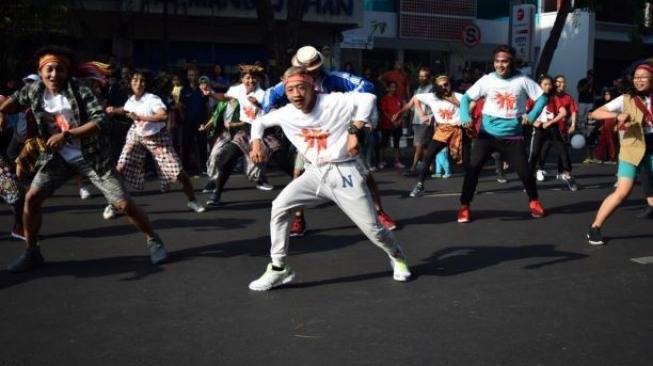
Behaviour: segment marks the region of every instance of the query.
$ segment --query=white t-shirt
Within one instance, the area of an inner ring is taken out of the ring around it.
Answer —
[[[501,78],[494,73],[490,73],[483,76],[465,92],[472,100],[476,100],[482,97],[486,97],[482,112],[485,115],[506,119],[514,119],[526,112],[526,103],[529,98],[535,101],[544,93],[536,82],[529,78],[519,73],[507,79]]]
[[[166,111],[166,106],[158,96],[148,93],[144,93],[138,100],[134,94],[127,101],[124,107],[125,111],[134,113],[140,116],[146,117],[153,116],[158,110],[162,108]],[[134,128],[139,136],[150,136],[155,134],[165,127],[165,121],[157,122],[134,121],[132,128]]]
[[[460,124],[460,108],[447,100],[441,99],[435,96],[433,93],[416,94],[417,99],[422,103],[428,105],[432,112],[436,123],[439,124],[449,124],[453,125]],[[454,93],[455,98],[460,101],[463,95],[459,93]]]
[[[286,136],[297,149],[310,163],[317,165],[334,162],[340,162],[355,159],[349,155],[347,148],[348,134],[347,128],[352,121],[369,121],[376,102],[376,96],[372,94],[355,92],[318,94],[316,103],[311,113],[305,113],[290,103],[279,109],[260,117],[252,127],[251,134],[252,139],[262,139],[264,129],[279,125]]]
[[[624,96],[622,95],[618,97],[605,104],[604,106],[608,111],[616,113],[623,113],[624,107]],[[653,128],[650,124],[644,123],[643,125],[644,133],[649,134],[653,133]],[[645,104],[647,109],[650,110],[651,106],[651,102],[652,102],[650,97],[646,97],[646,102]]]
[[[425,86],[420,86],[415,90],[414,95],[424,94],[425,93],[429,93],[433,91],[433,84],[430,84],[430,83]],[[415,125],[420,125],[424,124],[416,111],[413,112],[412,124]],[[427,115],[431,115],[433,113],[428,109],[425,111]]]
[[[547,122],[555,118],[556,114],[559,111],[554,111],[550,110],[550,104],[547,104],[542,110],[541,114],[538,116],[537,121],[543,122]]]
[[[247,97],[253,96],[259,104],[262,104],[265,94],[265,92],[258,86],[253,92],[247,93],[243,84],[241,84],[230,87],[224,95],[238,100],[240,107],[239,113],[240,121],[252,124],[262,113],[261,109],[249,101]]]
[[[53,116],[54,122],[49,124],[48,128],[49,134],[54,134],[67,131],[78,126],[73,113],[69,100],[61,94],[53,95],[46,89],[43,95],[44,110]],[[65,161],[69,162],[78,160],[82,158],[80,139],[75,139],[72,144],[65,143],[60,146],[58,153],[63,157]]]

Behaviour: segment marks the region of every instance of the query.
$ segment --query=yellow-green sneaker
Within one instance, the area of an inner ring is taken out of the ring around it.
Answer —
[[[287,264],[282,271],[273,270],[271,262],[267,267],[263,275],[256,280],[251,282],[249,285],[249,289],[256,291],[266,291],[273,288],[286,284],[290,282],[295,278],[295,272]]]
[[[405,258],[396,258],[392,257],[390,262],[393,270],[393,280],[401,282],[405,282],[409,280],[411,276],[411,272],[406,262]]]

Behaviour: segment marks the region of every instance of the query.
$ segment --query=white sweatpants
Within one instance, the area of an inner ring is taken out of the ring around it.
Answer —
[[[272,264],[279,267],[284,266],[289,244],[289,232],[293,211],[310,203],[327,200],[335,203],[363,232],[373,243],[382,249],[390,256],[403,257],[403,252],[394,234],[378,222],[377,215],[366,183],[364,170],[358,161],[352,160],[347,162],[327,164],[319,167],[307,163],[304,174],[290,182],[280,193],[272,204],[270,229],[271,235],[271,254]]]

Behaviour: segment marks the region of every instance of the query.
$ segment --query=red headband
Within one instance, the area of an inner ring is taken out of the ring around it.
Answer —
[[[643,63],[645,64],[638,64],[640,65],[636,66],[635,71],[639,69],[642,69],[647,71],[652,74],[653,74],[653,66],[649,65],[651,64]]]
[[[70,65],[70,60],[69,60],[65,57],[57,55],[51,54],[45,54],[39,59],[39,63],[38,68],[39,70],[44,66],[49,63],[53,63],[53,62],[65,65],[67,69]]]
[[[307,83],[311,85],[314,85],[314,81],[313,77],[308,74],[294,74],[284,79],[284,86],[292,82],[300,82]]]

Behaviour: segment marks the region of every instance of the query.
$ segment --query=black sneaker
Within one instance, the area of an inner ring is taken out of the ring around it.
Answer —
[[[206,201],[206,205],[209,206],[220,206],[221,192],[216,189],[216,191],[211,195],[210,199]]]
[[[156,265],[164,262],[168,259],[168,255],[166,250],[160,238],[157,235],[156,237],[148,238],[147,245],[149,250],[151,263]]]
[[[505,176],[503,172],[499,172],[501,173],[498,173],[496,179],[498,183],[503,184],[508,183],[508,179]]]
[[[44,259],[40,251],[39,246],[34,248],[28,248],[8,266],[8,271],[12,273],[23,272],[28,271],[42,265],[44,263]]]
[[[216,184],[214,180],[209,180],[206,184],[202,190],[202,193],[211,193],[215,192],[217,188]]]
[[[575,180],[572,176],[567,176],[563,174],[562,173],[561,178],[566,184],[567,184],[568,188],[571,192],[575,192],[578,190],[578,186]]]
[[[596,227],[590,226],[589,230],[587,234],[588,241],[590,245],[603,245],[604,243],[599,227]]]
[[[637,218],[644,219],[649,219],[653,218],[653,206],[647,205],[647,206],[641,213],[637,215]]]
[[[424,195],[424,191],[425,191],[423,183],[417,183],[413,189],[410,193],[409,196],[413,198],[420,197]]]

